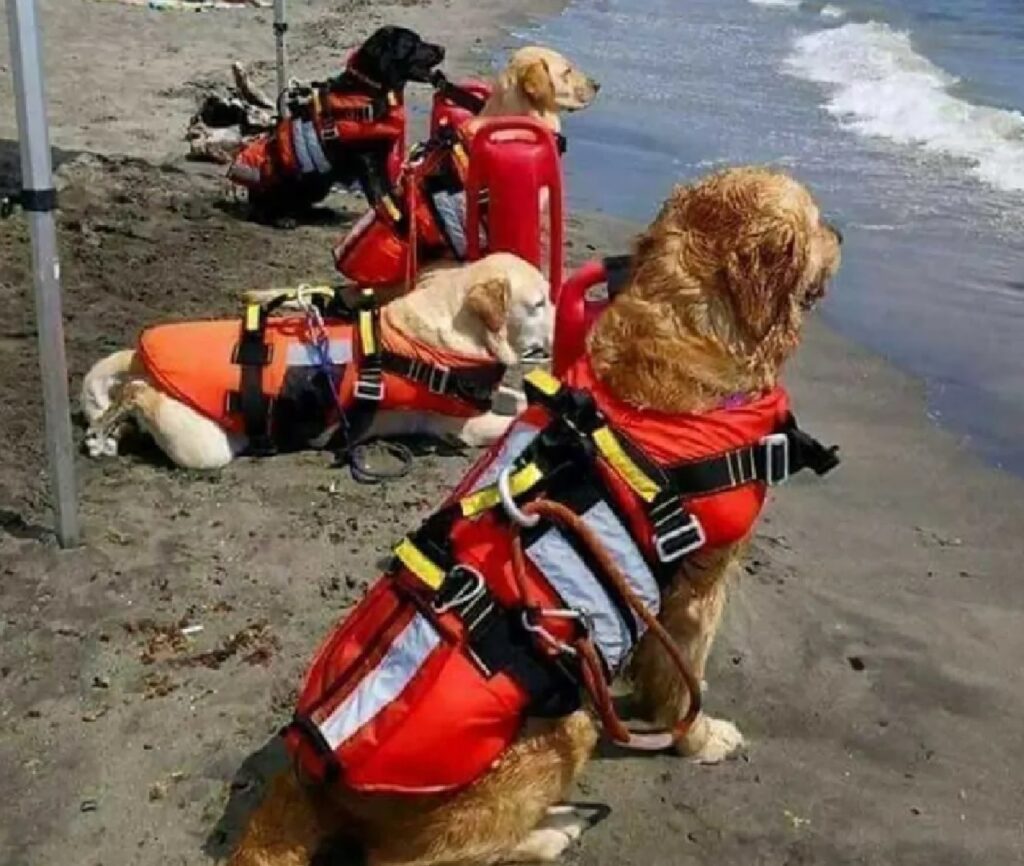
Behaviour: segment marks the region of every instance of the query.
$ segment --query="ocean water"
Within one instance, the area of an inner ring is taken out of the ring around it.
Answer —
[[[646,221],[673,185],[727,164],[766,163],[785,167],[809,184],[846,237],[843,270],[822,309],[827,323],[926,381],[932,418],[959,433],[969,446],[1004,468],[1024,474],[1024,4],[1021,0],[842,0],[836,4],[795,0],[575,0],[563,14],[516,36],[560,48],[603,83],[599,99],[590,109],[567,119],[570,153],[567,165],[570,206]]]

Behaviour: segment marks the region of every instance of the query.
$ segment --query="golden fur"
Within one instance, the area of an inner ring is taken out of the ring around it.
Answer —
[[[775,383],[780,367],[798,345],[804,311],[820,297],[839,264],[839,235],[823,220],[807,190],[785,175],[764,169],[746,168],[723,172],[692,185],[677,188],[637,244],[634,271],[626,288],[596,325],[588,345],[598,374],[618,397],[636,405],[668,412],[699,412],[736,393],[756,393]],[[451,797],[407,798],[356,796],[342,788],[310,795],[289,780],[277,779],[233,856],[230,866],[306,866],[322,839],[342,829],[363,841],[373,866],[455,864],[555,860],[582,831],[586,823],[569,808],[556,806],[581,770],[596,740],[596,726],[580,711],[564,719],[532,726],[508,751],[497,766],[473,786]],[[726,578],[736,562],[739,545],[690,557],[663,602],[660,618],[700,678],[724,607]],[[661,646],[645,637],[631,666],[636,694],[650,718],[668,727],[685,712],[686,692]],[[743,741],[733,724],[702,715],[678,750],[702,762],[720,761]]]
[[[538,46],[529,46],[520,49],[513,54],[506,67],[494,83],[492,94],[481,111],[479,117],[510,116],[528,116],[541,120],[557,133],[561,130],[560,112],[581,110],[593,101],[600,87],[597,82],[578,69],[566,58],[554,50]]]

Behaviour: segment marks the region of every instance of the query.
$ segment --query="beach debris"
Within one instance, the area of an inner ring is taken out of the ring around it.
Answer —
[[[168,791],[166,783],[161,782],[156,782],[149,787],[148,798],[150,802],[155,802],[164,799],[166,796]]]
[[[811,822],[810,819],[801,817],[797,815],[789,809],[784,810],[784,815],[794,830],[799,830],[805,826],[809,826]]]
[[[95,799],[86,799],[80,802],[80,812],[85,813],[94,812],[98,810],[98,801]]]
[[[181,633],[186,636],[188,636],[202,632],[204,630],[204,626],[199,624],[191,625],[181,628]]]
[[[89,723],[96,721],[104,716],[109,712],[110,708],[109,706],[103,706],[83,713],[81,717],[82,721]]]
[[[92,685],[93,687],[99,689],[109,689],[111,684],[109,679],[99,675],[93,676]]]
[[[854,671],[861,672],[865,670],[866,666],[862,657],[857,655],[847,656],[847,662]]]
[[[146,676],[144,683],[144,698],[147,700],[164,697],[177,690],[180,686],[172,680],[169,674],[152,672]]]

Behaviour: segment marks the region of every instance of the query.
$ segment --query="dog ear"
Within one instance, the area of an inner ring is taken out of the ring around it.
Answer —
[[[474,284],[468,291],[465,303],[467,308],[483,322],[488,331],[495,333],[499,332],[504,328],[507,321],[511,291],[511,286],[507,277],[496,277]]]
[[[527,100],[537,109],[543,111],[551,111],[557,108],[555,88],[548,65],[542,57],[529,63],[519,74],[519,85]]]
[[[727,258],[726,272],[730,290],[730,298],[740,325],[755,340],[764,340],[774,326],[788,324],[794,303],[801,291],[808,267],[808,231],[800,220],[788,214],[775,216],[767,226],[757,226],[743,238]]]

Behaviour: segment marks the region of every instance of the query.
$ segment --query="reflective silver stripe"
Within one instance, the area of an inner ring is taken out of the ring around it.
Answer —
[[[314,166],[317,171],[322,174],[329,174],[332,170],[331,165],[323,151],[318,133],[315,124],[311,121],[307,121],[303,123],[303,133],[306,140],[308,152]]]
[[[305,342],[288,344],[286,359],[287,366],[314,366],[319,365],[320,361],[319,355],[313,346]],[[351,340],[329,340],[329,354],[332,364],[340,365],[349,363],[353,356]]]
[[[474,493],[495,483],[502,470],[513,463],[520,456],[539,433],[540,429],[532,425],[520,422],[516,422],[510,429],[500,449],[490,464],[478,477],[466,495]]]
[[[356,688],[319,726],[321,733],[331,748],[337,748],[400,696],[440,641],[438,633],[427,619],[418,613],[396,638],[376,668],[365,676]]]
[[[527,549],[527,554],[569,607],[586,612],[590,617],[593,637],[607,664],[613,671],[621,667],[632,647],[630,633],[617,607],[605,592],[600,582],[557,529],[551,529]],[[660,596],[657,583],[628,532],[606,503],[600,501],[582,515],[582,519],[599,537],[609,554],[626,576],[632,589],[652,613],[657,614],[660,608]],[[637,634],[643,634],[644,625],[637,621]]]
[[[301,173],[306,174],[311,173],[315,170],[307,147],[306,140],[303,130],[304,123],[294,119],[291,124],[293,147],[300,169]]]
[[[467,244],[465,231],[466,199],[464,192],[454,193],[440,191],[432,196],[434,206],[442,224],[441,228],[457,257],[461,259],[466,256]]]

